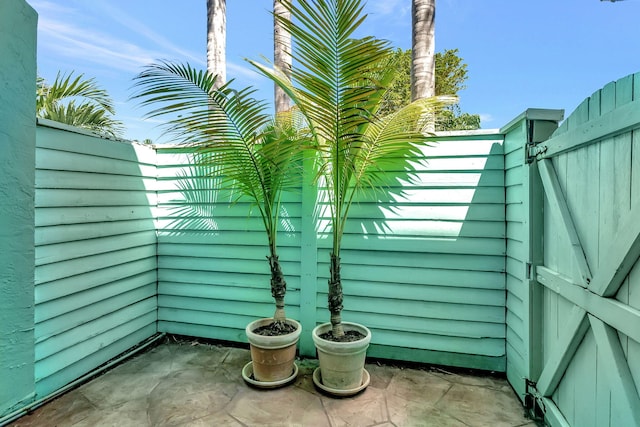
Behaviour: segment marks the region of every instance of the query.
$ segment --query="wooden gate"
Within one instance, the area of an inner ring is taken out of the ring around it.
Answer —
[[[544,262],[533,268],[537,282],[531,290],[531,322],[536,332],[532,334],[532,361],[530,393],[534,396],[548,423],[554,426],[640,426],[640,273],[640,92],[640,72],[609,84],[586,99],[550,138],[542,143],[527,148],[532,171],[538,170],[545,196],[533,210],[541,217],[531,219],[531,224],[543,224],[533,234],[541,237],[538,258]]]

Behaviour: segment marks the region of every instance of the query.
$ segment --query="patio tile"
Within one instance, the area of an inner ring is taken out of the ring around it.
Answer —
[[[180,426],[191,427],[213,427],[211,426],[220,427],[248,427],[244,424],[243,424],[225,412],[221,412],[206,416],[202,418],[192,420],[180,425]]]
[[[54,425],[72,425],[86,418],[96,411],[96,407],[78,391],[74,390],[50,402],[32,413],[21,418],[10,426],[17,427],[45,426]]]
[[[171,363],[171,370],[174,371],[194,368],[194,367],[206,369],[216,369],[229,354],[230,349],[219,346],[200,344],[191,345],[187,344],[173,344],[170,348],[172,360]]]
[[[145,399],[149,394],[160,382],[163,377],[163,374],[153,373],[137,373],[125,372],[121,373],[116,369],[99,377],[99,381],[93,381],[82,386],[77,390],[84,396],[94,405],[99,408],[107,408],[121,405],[131,400],[141,399]]]
[[[394,375],[385,391],[389,397],[396,397],[406,401],[413,401],[428,405],[435,405],[449,390],[453,385],[451,382],[424,370],[408,369],[395,369]]]
[[[390,410],[391,413],[390,418],[394,425],[399,426],[426,427],[468,427],[468,425],[432,406],[420,404],[415,402],[406,402],[406,405],[394,405]]]
[[[490,375],[482,376],[479,374],[467,374],[459,372],[448,371],[443,368],[433,368],[430,372],[434,375],[453,383],[474,386],[490,388],[497,390],[511,390],[510,386],[501,378],[495,375]]]
[[[233,402],[228,414],[248,426],[278,426],[295,425],[320,427],[333,425],[328,420],[319,397],[301,390],[291,393],[295,388],[288,387],[276,390],[263,390],[249,389],[240,394]]]
[[[496,391],[488,388],[454,384],[451,388],[437,405],[438,409],[472,427],[483,427],[489,425],[497,427],[510,427],[519,426],[528,422],[524,416],[524,411],[513,392]]]
[[[392,379],[397,368],[385,366],[377,363],[373,363],[371,364],[366,364],[365,369],[369,372],[371,380],[370,381],[370,386],[383,389],[387,388]]]
[[[171,371],[171,350],[169,346],[163,345],[154,348],[140,355],[136,355],[125,363],[113,369],[113,371],[121,374],[138,373],[144,373],[167,374]]]
[[[175,426],[193,423],[195,420],[202,419],[208,416],[221,413],[231,401],[234,394],[224,388],[215,390],[189,393],[190,394],[175,393],[165,396],[165,398],[156,395],[150,396],[148,415],[152,426]]]
[[[97,426],[104,427],[138,426],[142,427],[147,426],[152,426],[148,418],[147,411],[147,400],[143,398],[130,401],[117,406],[99,409],[93,412],[87,417],[76,423],[71,424],[74,427],[95,427]]]
[[[353,426],[360,426],[364,427],[378,425],[385,422],[389,422],[389,417],[386,405],[384,390],[369,387],[361,393],[353,397],[340,399],[323,396],[322,401],[330,421],[332,427]]]

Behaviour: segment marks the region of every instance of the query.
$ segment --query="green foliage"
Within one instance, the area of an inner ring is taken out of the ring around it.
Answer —
[[[384,170],[406,171],[411,169],[411,161],[428,139],[422,128],[439,102],[435,99],[426,99],[410,104],[384,116],[379,113],[388,85],[394,80],[396,67],[388,66],[391,51],[387,42],[370,37],[356,39],[352,36],[364,19],[362,0],[310,0],[297,5],[287,4],[293,20],[281,20],[294,39],[293,61],[295,65],[289,80],[282,71],[254,62],[250,62],[260,71],[285,90],[306,120],[318,163],[316,181],[327,188],[326,195],[330,212],[332,235],[331,267],[329,285],[329,307],[335,335],[341,335],[340,314],[342,307],[342,291],[340,275],[340,258],[341,241],[352,202],[357,193],[365,191],[384,191]]]
[[[83,74],[74,77],[72,72],[67,75],[58,73],[54,82],[49,86],[43,78],[38,77],[36,96],[37,117],[47,119],[90,130],[105,136],[117,138],[121,135],[123,128],[122,123],[114,119],[115,109],[112,100],[106,91],[98,86],[94,79],[85,79]]]
[[[436,74],[435,89],[436,95],[457,95],[458,92],[466,88],[465,83],[468,77],[467,65],[458,54],[458,49],[450,49],[435,54],[435,76]]]
[[[460,113],[457,108],[444,108],[438,113],[438,117],[436,125],[436,130],[442,131],[465,130],[474,130],[480,128],[480,116],[476,114]]]
[[[457,96],[460,91],[466,88],[465,83],[468,77],[467,65],[458,54],[458,49],[450,49],[435,54],[435,92],[436,96],[448,95]],[[388,114],[408,104],[411,98],[410,78],[411,70],[411,50],[395,49],[385,61],[386,65],[395,67],[398,71],[385,96],[380,110],[382,114]],[[459,106],[455,104],[442,109],[437,115],[436,130],[471,130],[480,128],[480,119],[478,115],[460,112]]]
[[[383,98],[380,110],[380,114],[385,115],[389,114],[398,110],[404,106],[410,103],[411,97],[411,50],[396,49],[390,54],[386,60],[385,67],[395,67],[396,71],[395,76]]]

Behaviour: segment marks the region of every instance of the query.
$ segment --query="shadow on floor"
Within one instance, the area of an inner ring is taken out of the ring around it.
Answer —
[[[298,360],[299,374],[294,384],[275,390],[261,390],[250,387],[242,380],[241,369],[250,359],[249,350],[195,342],[176,342],[167,338],[165,343],[135,357],[14,422],[11,426],[217,426],[364,426],[395,427],[503,426],[508,427],[537,425],[525,417],[523,408],[507,381],[497,377],[455,374],[432,368],[419,369],[384,365],[373,363],[365,366],[371,377],[371,383],[365,391],[354,397],[338,399],[326,396],[316,389],[311,376],[317,365],[317,359]]]

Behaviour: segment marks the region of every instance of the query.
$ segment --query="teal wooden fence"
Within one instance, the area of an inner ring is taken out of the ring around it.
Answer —
[[[390,188],[393,197],[383,200],[361,200],[352,208],[351,223],[344,236],[342,257],[345,294],[344,319],[365,324],[373,330],[371,356],[505,371],[505,236],[504,161],[501,133],[479,131],[438,137],[434,147],[426,148],[415,183],[399,181]],[[250,215],[250,206],[244,203],[229,205],[229,194],[210,192],[197,209],[185,211],[185,203],[196,200],[190,188],[180,188],[181,174],[190,174],[184,153],[174,149],[159,149],[158,154],[159,191],[158,264],[159,331],[245,342],[244,328],[250,320],[271,315],[274,310],[269,290],[269,271],[266,259],[266,239],[259,219]],[[309,333],[316,324],[327,321],[326,302],[329,244],[322,215],[315,217],[318,198],[317,186],[306,183],[298,194],[288,194],[285,198],[280,244],[284,271],[288,281],[288,315],[301,321],[306,332],[301,342],[301,353],[313,356],[314,349]],[[198,178],[200,186],[206,179]]]
[[[538,333],[531,337],[530,363],[532,367],[530,392],[537,400],[549,424],[555,426],[640,426],[640,287],[640,103],[640,73],[609,84],[586,99],[549,139],[529,147],[529,154],[534,158],[532,178],[541,181],[545,196],[533,209],[544,213],[531,232],[542,236],[543,242],[534,255],[540,262],[533,265],[536,282],[532,282],[530,319],[536,323]]]
[[[152,149],[124,143],[103,140],[49,121],[40,121],[36,135],[35,222],[35,376],[37,397],[41,397],[59,388],[156,333],[156,289],[157,275],[155,226],[153,212],[156,201],[155,185],[156,179],[155,153]]]

